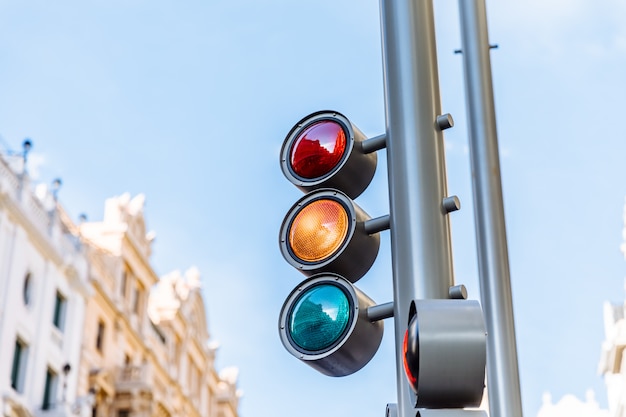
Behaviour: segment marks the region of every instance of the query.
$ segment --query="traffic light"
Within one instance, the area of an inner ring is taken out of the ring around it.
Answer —
[[[484,389],[486,358],[486,333],[482,310],[477,301],[461,299],[430,299],[412,301],[410,306],[408,327],[404,337],[403,349],[404,355],[404,366],[409,383],[417,397],[416,408],[446,409],[480,406]]]
[[[375,172],[377,160],[375,151],[384,145],[384,139],[378,138],[372,143],[343,114],[333,111],[320,111],[303,118],[290,130],[281,148],[280,161],[282,170],[286,178],[306,194],[292,206],[283,220],[279,234],[279,245],[282,254],[289,264],[308,277],[287,298],[280,312],[279,331],[281,341],[289,353],[324,374],[331,376],[345,376],[358,371],[373,357],[382,339],[383,324],[381,320],[369,320],[366,311],[376,303],[352,284],[361,278],[371,267],[378,253],[380,242],[379,231],[388,228],[388,221],[373,219],[352,200],[362,193],[371,181]]]
[[[363,133],[344,116],[336,111],[319,111],[308,116],[299,121],[290,131],[283,144],[280,155],[282,171],[286,178],[304,192],[308,192],[320,188],[332,188],[340,190],[353,199],[359,196],[371,182],[377,165],[376,152],[364,152],[363,144],[366,139]]]
[[[345,376],[353,373],[362,368],[375,354],[382,339],[383,331],[383,321],[371,322],[367,316],[367,309],[375,304],[371,299],[348,281],[337,274],[318,274],[304,281],[289,295],[280,313],[279,325],[281,341],[290,353],[322,373],[331,376]]]
[[[354,283],[369,270],[377,256],[380,240],[378,234],[370,235],[366,233],[364,225],[371,218],[362,209],[342,192],[334,189],[320,189],[307,194],[295,203],[286,216],[280,229],[280,248],[285,259],[302,273],[308,276],[321,272],[333,272],[339,274]]]

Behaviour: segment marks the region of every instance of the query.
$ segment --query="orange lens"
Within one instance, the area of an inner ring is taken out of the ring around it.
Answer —
[[[312,202],[300,210],[292,222],[289,233],[289,244],[296,257],[307,262],[318,262],[322,261],[337,251],[347,236],[349,226],[348,215],[342,204],[334,200],[326,199],[320,199]]]

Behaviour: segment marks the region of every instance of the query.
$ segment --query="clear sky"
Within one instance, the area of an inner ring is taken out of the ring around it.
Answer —
[[[315,110],[332,109],[347,115],[368,137],[384,133],[384,108],[378,1],[372,0],[263,1],[237,0],[178,1],[146,0],[72,1],[0,0],[0,133],[2,147],[19,152],[24,137],[32,138],[29,171],[43,183],[62,178],[59,198],[74,219],[84,212],[93,221],[102,219],[104,199],[124,193],[145,193],[147,226],[157,233],[152,260],[159,275],[196,265],[202,273],[211,338],[221,343],[217,365],[240,367],[241,416],[381,416],[387,403],[396,402],[392,322],[386,320],[387,331],[377,355],[362,371],[345,378],[327,378],[288,355],[278,339],[278,312],[287,294],[304,278],[282,259],[276,239],[285,212],[302,194],[282,176],[277,156],[284,137],[295,122]],[[621,251],[624,197],[626,193],[626,138],[621,124],[626,106],[626,3],[621,0],[487,1],[490,41],[500,46],[491,53],[524,412],[534,417],[547,390],[557,399],[570,392],[582,399],[587,388],[594,389],[599,402],[606,407],[606,392],[597,370],[603,333],[602,302],[623,302],[625,262]],[[443,110],[455,116],[455,127],[445,132],[448,190],[461,198],[462,209],[451,216],[456,281],[467,285],[470,298],[479,298],[462,61],[453,51],[461,47],[457,1],[437,0],[435,6]],[[380,304],[392,300],[389,232],[382,232],[380,256],[370,271],[357,285]],[[373,217],[388,213],[385,150],[372,184],[357,201]]]

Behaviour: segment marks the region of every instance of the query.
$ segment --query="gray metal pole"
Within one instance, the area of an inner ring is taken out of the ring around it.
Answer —
[[[453,284],[453,275],[449,220],[442,202],[447,196],[443,137],[437,119],[441,112],[432,0],[380,0],[385,101],[392,260],[394,288],[394,305],[398,399],[397,409],[398,417],[415,416],[414,398],[404,374],[402,343],[408,323],[408,315],[411,299],[447,298],[449,289]]]
[[[498,417],[522,417],[522,411],[514,323],[506,233],[496,127],[485,0],[459,0],[466,93],[474,199],[480,287],[488,334],[487,343],[488,358],[487,367],[488,395],[491,415]]]

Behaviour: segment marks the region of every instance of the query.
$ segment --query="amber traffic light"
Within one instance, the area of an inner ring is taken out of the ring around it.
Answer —
[[[283,221],[280,232],[280,244],[281,252],[286,260],[302,273],[308,276],[321,272],[330,272],[338,274],[353,282],[361,278],[371,267],[377,255],[380,242],[379,234],[368,235],[363,224],[371,218],[355,203],[340,191],[331,189],[320,189],[304,196],[294,204]]]

